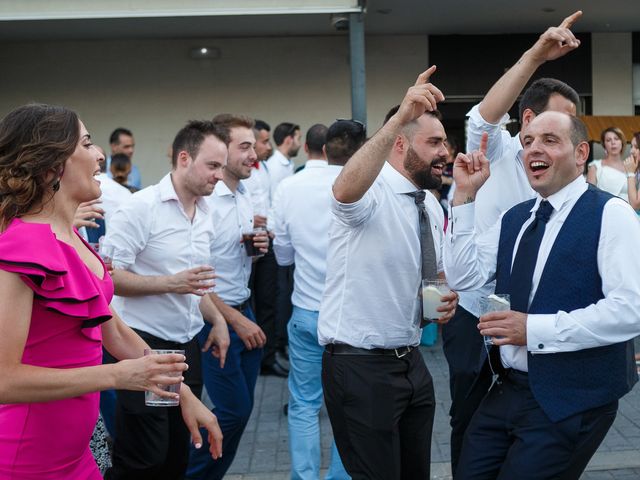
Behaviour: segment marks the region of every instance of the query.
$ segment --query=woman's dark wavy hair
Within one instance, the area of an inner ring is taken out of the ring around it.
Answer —
[[[29,104],[17,108],[5,116],[0,122],[0,231],[3,231],[14,218],[39,211],[45,203],[51,199],[56,190],[55,186],[63,170],[65,161],[72,155],[78,143],[80,132],[78,115],[65,107],[40,104]],[[51,181],[51,172],[57,173]]]

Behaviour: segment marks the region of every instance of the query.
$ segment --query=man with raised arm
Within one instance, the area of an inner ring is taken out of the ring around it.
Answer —
[[[640,235],[640,225],[634,212],[626,202],[587,184],[582,175],[590,151],[584,122],[566,113],[547,111],[534,118],[523,132],[524,168],[536,196],[511,208],[491,228],[480,234],[474,228],[476,194],[491,175],[486,153],[486,134],[479,151],[458,155],[454,165],[454,178],[457,184],[444,251],[444,263],[449,285],[460,290],[475,289],[495,279],[495,293],[510,295],[510,310],[484,313],[477,328],[481,335],[491,337],[493,344],[487,347],[480,375],[495,379],[492,386],[481,402],[467,429],[456,473],[457,479],[578,479],[614,421],[620,399],[638,380],[633,357],[633,338],[640,333],[640,254],[635,246]]]
[[[523,131],[535,116],[547,110],[564,112],[575,116],[579,99],[578,95],[570,86],[556,79],[544,78],[536,80],[524,92],[519,105],[519,118],[522,130],[513,137],[502,127],[510,120],[507,113],[540,65],[563,56],[577,48],[580,43],[569,29],[583,14],[579,11],[566,18],[559,26],[548,28],[535,43],[493,86],[479,105],[474,106],[468,114],[467,141],[467,153],[477,149],[482,135],[486,132],[489,138],[487,156],[491,163],[492,175],[477,195],[476,202],[475,228],[480,233],[486,231],[498,218],[501,213],[516,204],[533,197],[535,193],[529,184],[523,163]],[[477,307],[478,299],[493,292],[494,284],[488,284],[476,290],[460,293],[460,304],[452,320],[443,327],[443,349],[449,366],[451,399],[451,464],[454,477],[465,430],[482,397],[486,394],[489,385],[478,378],[478,361],[483,345],[481,336],[477,333],[478,312]]]
[[[444,128],[434,113],[445,96],[429,79],[435,70],[434,65],[419,76],[414,86],[410,87],[397,113],[348,160],[333,186],[332,210],[334,218],[330,227],[326,279],[318,324],[318,341],[324,346],[322,380],[326,403],[339,453],[347,472],[354,478],[389,480],[401,478],[430,479],[431,438],[435,408],[433,382],[418,348],[422,315],[419,294],[422,279],[435,279],[441,269],[441,250],[444,220],[442,210],[434,196],[424,190],[438,187],[447,154]],[[439,324],[448,321],[457,305],[457,294],[450,293],[441,298]]]

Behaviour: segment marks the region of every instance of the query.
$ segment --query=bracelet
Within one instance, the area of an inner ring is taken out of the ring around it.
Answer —
[[[627,178],[635,178],[636,174],[635,173],[631,173],[627,172],[626,175]]]

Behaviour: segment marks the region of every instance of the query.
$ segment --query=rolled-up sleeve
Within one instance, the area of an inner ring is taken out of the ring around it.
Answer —
[[[352,203],[342,203],[335,199],[333,192],[331,193],[332,205],[332,211],[336,219],[344,225],[352,227],[357,227],[367,220],[373,213],[379,203],[379,198],[381,194],[379,186],[374,183],[361,199]]]
[[[486,155],[490,162],[494,162],[502,157],[504,146],[509,144],[511,137],[509,133],[503,127],[509,120],[509,115],[505,114],[496,125],[486,122],[480,113],[478,104],[473,107],[467,114],[468,119],[467,130],[467,138],[466,151],[470,152],[479,148],[481,138],[483,133],[487,132],[488,136],[487,152]]]

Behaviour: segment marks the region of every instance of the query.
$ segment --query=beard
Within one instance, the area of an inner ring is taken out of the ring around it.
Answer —
[[[301,147],[298,147],[294,148],[290,148],[288,151],[288,157],[291,158],[296,157],[300,148]]]
[[[412,147],[409,147],[403,164],[405,169],[414,183],[421,189],[427,190],[430,189],[437,189],[441,187],[442,181],[440,176],[434,176],[432,173],[432,163],[442,163],[443,165],[447,162],[445,157],[434,157],[428,165],[421,159]]]

